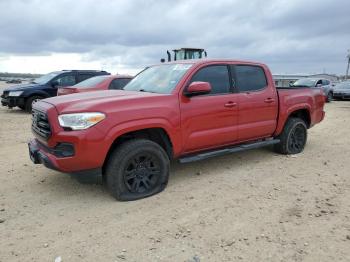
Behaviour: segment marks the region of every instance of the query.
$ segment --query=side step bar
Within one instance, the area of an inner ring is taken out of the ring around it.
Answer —
[[[252,149],[254,149],[262,147],[279,143],[281,141],[278,139],[271,139],[267,140],[261,141],[251,143],[243,144],[228,148],[221,149],[214,151],[207,152],[180,158],[179,161],[181,163],[187,163],[202,160],[209,158],[228,154],[247,150]]]

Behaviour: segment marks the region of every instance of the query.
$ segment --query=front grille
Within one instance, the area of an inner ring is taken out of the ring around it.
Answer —
[[[44,138],[47,139],[51,136],[51,130],[48,118],[46,114],[37,110],[33,109],[32,112],[32,129],[35,133]]]
[[[9,91],[4,91],[2,95],[0,96],[3,98],[7,98],[9,94]]]

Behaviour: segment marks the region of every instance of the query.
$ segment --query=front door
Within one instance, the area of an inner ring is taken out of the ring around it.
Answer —
[[[237,99],[237,94],[232,93],[232,86],[229,73],[229,66],[220,64],[207,66],[200,68],[192,77],[187,85],[195,81],[210,82],[212,90],[210,94],[194,96],[189,98],[183,95],[181,99],[181,115],[182,135],[184,143],[184,150],[186,153],[234,143],[237,139],[238,104]]]

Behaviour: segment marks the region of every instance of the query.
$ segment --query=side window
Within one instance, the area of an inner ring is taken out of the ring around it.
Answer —
[[[235,71],[235,87],[241,92],[245,92],[261,90],[267,86],[267,81],[263,68],[259,67],[260,66],[240,65],[236,65],[232,71]]]
[[[226,65],[214,65],[212,66],[208,66],[201,69],[195,73],[191,80],[191,83],[196,81],[209,82],[211,85],[212,90],[210,94],[230,93],[230,83],[228,69]]]
[[[328,80],[322,80],[322,85],[329,85],[330,83],[330,81]]]
[[[131,79],[114,79],[110,84],[109,89],[123,89],[123,88],[126,84],[130,82]]]
[[[68,86],[72,86],[76,84],[76,80],[74,75],[66,75],[59,77],[55,80],[58,82],[58,86],[62,86],[63,87]]]
[[[79,82],[83,81],[92,77],[94,76],[92,74],[88,74],[84,73],[83,74],[79,74],[78,76]]]

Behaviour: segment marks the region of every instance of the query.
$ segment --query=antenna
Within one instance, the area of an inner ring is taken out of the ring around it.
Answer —
[[[347,67],[346,71],[345,80],[349,79],[348,78],[349,71],[350,59],[350,49],[346,50],[348,51],[347,60]]]

